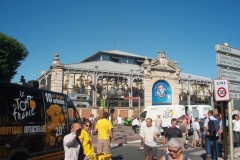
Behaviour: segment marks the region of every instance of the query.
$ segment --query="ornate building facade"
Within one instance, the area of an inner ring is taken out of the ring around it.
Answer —
[[[159,52],[159,56],[152,59],[129,53],[116,50],[111,51],[100,51],[87,58],[79,63],[69,64],[60,63],[59,54],[55,53],[53,62],[49,70],[44,70],[38,78],[39,83],[41,88],[64,93],[68,95],[79,109],[80,114],[85,114],[82,112],[90,109],[92,110],[86,113],[94,113],[96,114],[105,109],[109,110],[113,108],[118,111],[113,114],[123,114],[129,117],[132,115],[138,115],[139,111],[148,106],[154,105],[175,104],[181,104],[185,105],[196,104],[208,104],[213,106],[212,87],[212,79],[205,77],[182,73],[176,62],[167,59],[165,52]],[[105,100],[105,106],[100,104]]]

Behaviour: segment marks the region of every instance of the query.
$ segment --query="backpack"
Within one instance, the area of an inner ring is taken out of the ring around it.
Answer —
[[[219,123],[219,121],[217,120],[211,120],[209,117],[208,126],[208,136],[216,136],[217,133],[220,128]]]

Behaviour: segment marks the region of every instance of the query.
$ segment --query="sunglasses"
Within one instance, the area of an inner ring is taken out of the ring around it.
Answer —
[[[86,125],[84,126],[89,127],[91,125]]]
[[[180,150],[167,150],[171,153],[171,152],[176,153]]]

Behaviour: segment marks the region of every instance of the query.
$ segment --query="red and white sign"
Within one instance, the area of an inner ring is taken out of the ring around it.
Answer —
[[[138,100],[140,98],[138,97],[124,97],[124,100]]]
[[[228,101],[230,100],[229,87],[228,80],[224,79],[217,79],[213,81],[214,83],[214,89],[215,101]]]

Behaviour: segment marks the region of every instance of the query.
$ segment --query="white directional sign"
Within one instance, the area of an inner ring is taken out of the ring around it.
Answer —
[[[235,82],[240,82],[240,72],[232,70],[222,69],[223,68],[218,68],[217,70],[217,74],[218,78],[228,79],[229,80]]]
[[[240,58],[237,58],[233,57],[218,53],[217,55],[216,53],[216,57],[217,65],[220,66],[224,66],[232,68],[240,69]]]
[[[229,84],[229,90],[232,91],[236,91],[240,92],[240,85],[238,84],[239,85],[235,84]]]
[[[89,98],[91,97],[87,94],[79,94],[69,93],[69,96],[71,100],[77,100],[79,96],[80,97],[83,97],[87,100],[91,99]]]
[[[215,101],[229,101],[230,99],[229,91],[228,80],[224,79],[216,79],[218,80],[214,80],[214,89],[215,97]]]
[[[238,56],[240,56],[240,50],[238,49],[227,46],[220,44],[219,44],[215,46],[215,48],[217,52],[226,53]]]
[[[230,92],[230,98],[237,99],[239,99],[240,97],[240,93],[236,92]]]

